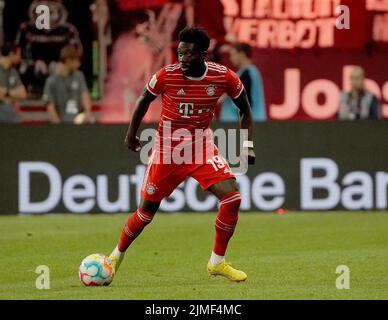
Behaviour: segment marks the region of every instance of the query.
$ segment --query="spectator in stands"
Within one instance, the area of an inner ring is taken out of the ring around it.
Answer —
[[[252,110],[253,119],[256,121],[266,121],[267,119],[262,78],[259,71],[253,63],[251,59],[252,53],[251,47],[245,43],[235,43],[230,50],[230,60],[234,66],[238,69],[237,73],[244,85]],[[239,118],[237,110],[230,98],[227,98],[223,104],[220,117],[221,121],[235,121]]]
[[[380,119],[381,117],[380,104],[376,96],[369,91],[364,87],[365,72],[361,67],[357,66],[352,70],[350,77],[351,87],[351,92],[343,92],[340,97],[340,105],[338,115],[339,120],[348,120],[371,119]]]
[[[51,123],[85,123],[93,121],[91,109],[91,101],[84,75],[81,71],[78,70],[81,64],[81,55],[75,46],[67,45],[60,50],[60,60],[57,67],[56,73],[47,79],[44,88],[43,99],[47,105],[47,109]]]
[[[22,59],[21,76],[28,89],[29,98],[38,99],[41,97],[43,88],[45,81],[55,67],[56,60],[62,47],[69,44],[76,46],[82,53],[82,46],[78,31],[75,26],[68,21],[68,12],[62,0],[54,0],[50,1],[44,0],[33,0],[30,5],[28,11],[28,20],[21,24],[16,35],[16,42],[22,49]],[[36,24],[39,14],[37,8],[42,5],[48,6],[50,14],[50,29],[38,28]]]
[[[16,110],[15,102],[26,99],[27,95],[25,87],[22,83],[19,75],[15,68],[20,63],[21,57],[21,50],[17,45],[11,44],[6,44],[1,48],[0,67],[0,123],[19,123],[21,121]]]

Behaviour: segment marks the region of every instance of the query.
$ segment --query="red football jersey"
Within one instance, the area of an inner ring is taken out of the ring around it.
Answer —
[[[163,141],[167,137],[173,136],[172,141],[192,140],[196,140],[196,129],[205,131],[207,136],[211,135],[211,130],[208,129],[211,121],[214,115],[216,104],[219,98],[225,93],[234,99],[238,97],[243,90],[243,85],[237,74],[225,66],[211,62],[206,62],[206,70],[203,76],[197,78],[185,76],[182,71],[179,64],[174,64],[166,66],[153,75],[147,86],[147,90],[155,96],[161,94],[162,102],[162,112],[155,144],[161,139]],[[179,134],[180,139],[174,139],[174,133],[179,129],[187,129],[191,134]]]
[[[172,129],[185,128],[189,130],[196,129],[206,129],[209,125],[214,115],[215,107],[218,100],[222,94],[226,93],[233,98],[237,98],[241,93],[243,89],[243,85],[238,76],[233,71],[222,65],[211,62],[206,62],[206,71],[202,77],[196,78],[185,76],[181,70],[179,64],[169,65],[161,69],[153,75],[147,86],[148,91],[155,95],[162,94],[162,110],[160,124],[163,128],[163,121],[171,121]]]

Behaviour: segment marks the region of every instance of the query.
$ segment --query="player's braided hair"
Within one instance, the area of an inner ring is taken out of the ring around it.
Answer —
[[[198,49],[204,52],[209,48],[210,42],[210,38],[205,30],[201,28],[197,27],[185,27],[184,29],[180,31],[179,36],[179,40],[180,42],[184,42],[193,43],[197,45]]]

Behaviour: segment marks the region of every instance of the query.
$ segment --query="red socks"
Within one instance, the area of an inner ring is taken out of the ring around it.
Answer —
[[[220,256],[224,256],[229,241],[233,234],[238,218],[238,212],[240,205],[241,199],[239,191],[235,191],[227,195],[220,199],[219,206],[219,212],[216,219],[215,228],[215,239],[213,251],[216,254]]]
[[[219,212],[216,219],[215,226],[215,238],[213,252],[220,256],[224,256],[227,248],[228,243],[233,234],[238,218],[238,212],[240,205],[241,199],[239,191],[235,191],[220,199],[219,206]],[[125,252],[130,245],[142,231],[146,225],[150,223],[154,216],[154,214],[146,212],[138,207],[135,213],[130,216],[123,228],[118,245],[118,250],[121,252]]]
[[[154,214],[146,212],[142,209],[138,208],[134,214],[129,217],[126,223],[123,228],[118,245],[118,250],[121,252],[125,252],[130,245],[135,239],[142,231],[147,224],[149,224],[154,216]]]

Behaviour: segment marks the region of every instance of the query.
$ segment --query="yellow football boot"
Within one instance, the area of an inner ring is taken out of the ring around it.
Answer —
[[[232,281],[238,282],[247,280],[247,275],[243,271],[233,268],[230,263],[224,262],[222,262],[216,266],[215,266],[209,261],[207,265],[208,274],[216,276],[219,275],[223,276]]]
[[[120,258],[116,256],[112,253],[109,257],[109,258],[112,263],[113,267],[115,271],[115,273],[116,273],[123,259],[124,255],[123,254]]]

